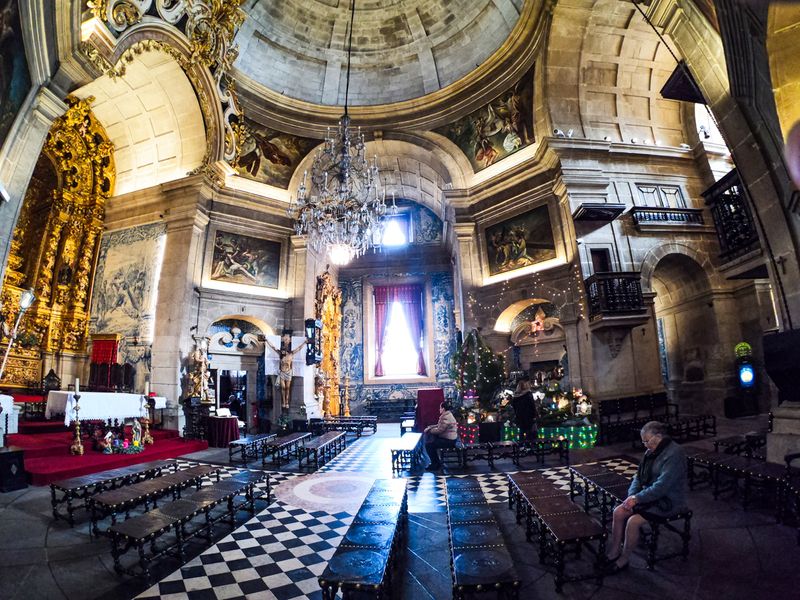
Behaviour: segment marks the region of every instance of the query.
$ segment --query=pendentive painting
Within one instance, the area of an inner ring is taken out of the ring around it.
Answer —
[[[23,43],[19,12],[18,0],[0,0],[0,148],[2,148],[13,122],[23,103],[31,87],[31,81]]]
[[[287,190],[292,175],[300,162],[313,148],[319,144],[318,140],[296,136],[265,127],[249,119],[245,119],[246,132],[237,170],[241,176]]]
[[[543,205],[525,213],[486,228],[485,235],[490,276],[530,266],[557,257],[553,233],[547,205]]]
[[[449,139],[459,147],[469,160],[475,172],[480,171],[515,152],[529,145],[534,141],[533,130],[533,71],[529,71],[517,84],[490,103],[450,124],[435,130]]]
[[[216,281],[250,285],[271,288],[278,288],[281,244],[277,242],[218,230],[215,235],[210,279]]]

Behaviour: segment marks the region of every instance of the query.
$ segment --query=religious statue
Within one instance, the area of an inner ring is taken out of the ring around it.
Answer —
[[[209,385],[210,373],[208,368],[209,364],[208,358],[206,353],[202,347],[198,345],[193,354],[194,370],[190,375],[190,383],[191,385],[189,397],[200,398],[202,403],[210,403],[211,401],[209,394]]]
[[[140,447],[142,443],[142,427],[138,419],[134,419],[132,427],[132,442],[135,447]]]
[[[281,349],[275,348],[267,339],[266,343],[268,347],[278,354],[279,358],[279,377],[281,392],[281,405],[284,412],[288,411],[290,405],[292,376],[292,362],[294,355],[298,353],[305,345],[305,341],[292,351],[291,346],[291,331],[284,330],[281,337]]]
[[[318,371],[315,376],[314,383],[314,394],[317,402],[324,416],[326,417],[330,415],[329,403],[326,392],[325,379],[324,373],[322,371]]]

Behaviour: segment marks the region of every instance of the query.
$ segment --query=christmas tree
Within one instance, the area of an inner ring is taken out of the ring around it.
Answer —
[[[481,336],[477,330],[473,329],[465,338],[463,342],[456,350],[452,358],[451,376],[462,399],[470,395],[477,396],[477,400],[480,407],[486,410],[493,409],[492,401],[495,392],[502,382],[504,374],[504,358],[494,353]]]

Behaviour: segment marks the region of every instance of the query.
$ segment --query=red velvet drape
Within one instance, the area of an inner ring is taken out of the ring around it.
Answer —
[[[376,344],[375,376],[379,377],[384,375],[382,363],[382,353],[387,321],[387,312],[391,302],[389,290],[389,286],[374,287],[375,309],[376,320],[375,324]]]
[[[417,374],[423,376],[427,374],[422,343],[423,331],[423,315],[422,308],[423,288],[419,285],[398,285],[394,286],[376,286],[374,290],[376,313],[376,351],[375,376],[383,376],[383,371],[381,354],[383,349],[383,344],[387,322],[387,312],[392,303],[399,302],[403,309],[410,331],[418,352],[418,361]]]
[[[92,349],[91,362],[95,364],[115,364],[117,361],[117,353],[118,343],[114,340],[94,340],[92,344]]]

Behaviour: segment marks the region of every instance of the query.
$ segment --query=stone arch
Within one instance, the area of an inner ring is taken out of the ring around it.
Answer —
[[[642,261],[640,269],[641,275],[641,284],[643,292],[653,292],[653,273],[662,259],[669,255],[676,254],[684,255],[695,262],[705,274],[710,284],[716,287],[724,285],[712,263],[711,258],[705,253],[684,244],[673,242],[668,242],[655,247],[650,250]]]
[[[776,264],[776,256],[795,256],[797,252],[796,239],[799,231],[797,221],[791,219],[789,209],[797,201],[792,199],[791,183],[780,153],[783,149],[775,147],[766,126],[760,131],[748,124],[745,112],[753,119],[753,98],[744,98],[740,105],[731,94],[731,83],[722,37],[695,3],[676,0],[654,0],[646,9],[655,26],[661,28],[676,50],[683,55],[710,109],[713,113],[751,199],[750,203],[768,263],[783,328],[791,329],[800,312],[800,265],[795,261],[786,261],[779,268]],[[741,64],[735,70],[750,73],[756,70],[755,57],[742,47]],[[740,24],[741,35],[757,40],[758,36],[751,33],[751,29]],[[744,76],[737,88],[747,88],[746,83],[757,79]],[[726,47],[735,46],[738,40],[728,37]],[[745,95],[753,90],[739,89],[738,94]],[[751,23],[754,31],[758,29],[758,23]],[[737,3],[730,10],[740,10]],[[764,83],[759,80],[753,86],[760,86]]]
[[[541,304],[551,301],[543,298],[528,298],[514,302],[506,307],[497,318],[493,329],[498,332],[511,333],[511,326],[515,317],[521,313],[527,308],[535,304]]]
[[[118,60],[118,74],[106,74],[77,90],[74,95],[83,98],[94,97],[93,110],[106,129],[114,146],[117,166],[117,196],[183,177],[189,172],[199,167],[211,151],[209,145],[213,138],[215,127],[206,127],[208,122],[196,90],[176,56],[176,52],[165,46],[153,46],[144,51],[121,53],[126,58]]]
[[[571,128],[577,138],[605,139],[615,142],[631,142],[679,146],[686,138],[683,116],[679,102],[661,98],[658,92],[676,65],[675,60],[632,3],[615,0],[579,0],[555,6],[548,41],[546,59],[547,116],[552,127],[568,132]]]
[[[383,185],[389,198],[393,191],[397,197],[409,200],[428,208],[444,221],[446,217],[445,191],[454,185],[454,179],[461,184],[465,180],[456,160],[424,139],[404,136],[403,139],[380,139],[368,142],[366,152],[368,156],[377,156]],[[310,170],[317,150],[315,147],[298,165],[289,183],[291,193],[298,188],[305,171]]]

